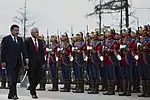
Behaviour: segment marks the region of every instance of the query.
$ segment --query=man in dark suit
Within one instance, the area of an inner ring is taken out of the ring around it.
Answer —
[[[21,37],[18,36],[19,32],[19,26],[17,25],[12,25],[10,29],[11,33],[11,34],[7,36],[2,39],[1,48],[1,63],[2,61],[1,66],[4,68],[6,68],[8,77],[9,89],[8,99],[16,99],[14,100],[18,99],[17,94],[17,90],[16,88],[18,76],[21,64],[21,53],[22,53],[25,59],[27,65],[29,62],[27,55],[26,49],[23,41]]]
[[[38,39],[39,31],[37,28],[33,28],[31,31],[31,35],[32,35],[31,37],[25,40],[25,44],[27,49],[27,52],[29,56],[29,68],[28,72],[30,85],[30,93],[32,96],[32,98],[36,99],[38,98],[36,94],[36,88],[42,77],[42,68],[44,64],[44,56],[43,43],[42,41]]]

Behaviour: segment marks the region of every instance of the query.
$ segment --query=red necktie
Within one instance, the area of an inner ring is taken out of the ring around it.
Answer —
[[[36,40],[35,38],[35,45],[34,43],[36,51],[38,52],[38,46]]]

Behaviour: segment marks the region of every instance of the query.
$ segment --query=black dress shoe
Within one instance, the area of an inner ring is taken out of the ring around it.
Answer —
[[[35,90],[39,91],[45,91],[47,89],[43,88],[40,88]]]
[[[32,95],[33,100],[34,99],[38,99],[37,95]]]
[[[51,89],[47,90],[49,91],[59,91],[59,89],[57,88],[53,88]]]
[[[59,91],[62,92],[70,92],[70,89],[66,89],[66,88],[62,90]]]
[[[8,96],[8,99],[11,99],[15,100],[20,99],[15,95],[13,96]]]
[[[145,97],[145,94],[147,93],[143,93],[139,95],[137,96],[139,97]]]

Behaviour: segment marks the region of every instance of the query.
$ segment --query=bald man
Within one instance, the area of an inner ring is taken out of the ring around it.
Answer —
[[[44,64],[45,60],[44,62],[44,56],[43,43],[39,38],[38,40],[39,35],[39,31],[38,28],[35,27],[31,29],[31,37],[29,37],[29,38],[25,40],[25,44],[26,46],[29,59],[29,68],[28,72],[30,85],[30,94],[31,94],[33,99],[38,99],[37,95],[36,94],[36,88],[42,77],[42,68]]]

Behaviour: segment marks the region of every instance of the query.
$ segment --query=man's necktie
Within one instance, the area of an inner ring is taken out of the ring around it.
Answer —
[[[17,43],[17,37],[14,37],[14,42]]]
[[[36,39],[35,40],[35,45],[34,43],[36,51],[38,52],[38,47]]]

